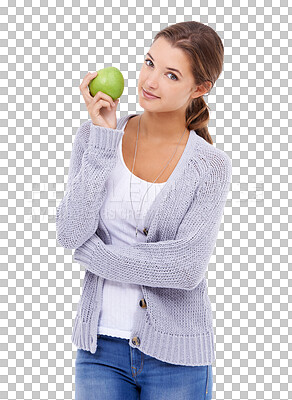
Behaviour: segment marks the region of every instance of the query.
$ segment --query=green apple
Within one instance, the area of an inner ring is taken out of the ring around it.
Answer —
[[[113,101],[114,101],[122,95],[124,88],[124,78],[120,70],[115,67],[108,67],[97,71],[98,75],[89,83],[89,89],[92,96],[94,96],[99,91],[100,91],[112,97]]]

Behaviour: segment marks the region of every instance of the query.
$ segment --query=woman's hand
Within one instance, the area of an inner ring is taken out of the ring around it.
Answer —
[[[113,101],[110,96],[100,91],[93,97],[90,93],[88,86],[91,80],[92,80],[97,76],[98,72],[90,73],[88,72],[79,87],[83,97],[89,114],[92,122],[95,125],[108,128],[115,129],[117,125],[116,110],[119,100]]]

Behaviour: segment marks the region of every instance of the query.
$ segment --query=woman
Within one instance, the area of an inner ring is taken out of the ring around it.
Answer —
[[[209,27],[198,22],[188,21],[169,26],[157,34],[141,69],[138,86],[139,102],[144,111],[141,115],[132,114],[116,119],[117,99],[114,103],[109,95],[99,92],[92,98],[87,89],[89,82],[97,75],[88,73],[80,86],[91,119],[82,124],[77,132],[72,152],[66,193],[57,210],[56,218],[58,242],[65,248],[75,249],[74,259],[87,268],[71,339],[77,347],[76,370],[76,400],[105,399],[117,400],[124,399],[211,399],[213,381],[212,364],[215,359],[211,305],[207,292],[205,273],[216,242],[231,180],[231,160],[225,152],[214,147],[207,126],[210,112],[202,96],[210,90],[222,71],[224,49],[219,36]]]

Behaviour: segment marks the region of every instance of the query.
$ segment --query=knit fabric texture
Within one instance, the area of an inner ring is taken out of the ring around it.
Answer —
[[[99,211],[106,195],[105,183],[116,164],[119,141],[124,133],[123,127],[126,119],[136,114],[118,118],[116,130],[93,125],[91,120],[84,122],[77,131],[72,150],[66,192],[56,211],[57,242],[64,248],[75,249],[74,259],[86,268],[82,292],[75,319],[71,341],[79,348],[95,353],[98,344],[97,335],[97,325],[102,303],[102,289],[104,279],[141,285],[146,308],[138,304],[129,345],[159,360],[174,364],[191,366],[212,364],[215,358],[212,310],[205,275],[216,241],[231,182],[232,166],[229,156],[223,151],[215,147],[191,130],[184,152],[166,183],[155,199],[145,218],[144,231],[146,242],[122,247],[113,245],[108,231],[100,216]]]

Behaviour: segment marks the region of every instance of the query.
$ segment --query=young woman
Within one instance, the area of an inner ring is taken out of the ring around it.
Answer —
[[[77,347],[75,387],[77,400],[164,399],[211,399],[213,382],[212,364],[215,359],[211,304],[208,296],[205,275],[216,241],[231,181],[231,160],[225,152],[214,147],[208,130],[209,112],[203,97],[213,86],[222,71],[224,49],[221,40],[214,30],[200,22],[188,21],[167,27],[157,34],[147,54],[140,73],[138,87],[139,103],[144,110],[141,115],[133,114],[116,119],[117,101],[100,91],[92,98],[88,90],[88,84],[97,74],[87,73],[80,86],[90,117],[78,130],[74,141],[65,196],[56,211],[57,241],[65,248],[75,249],[74,259],[86,267],[81,298],[79,302],[71,340]]]

